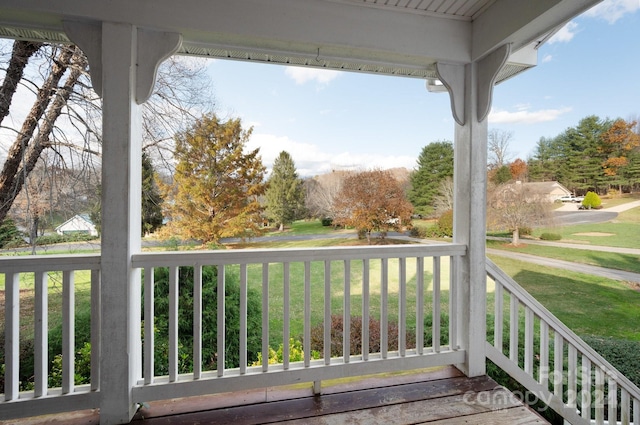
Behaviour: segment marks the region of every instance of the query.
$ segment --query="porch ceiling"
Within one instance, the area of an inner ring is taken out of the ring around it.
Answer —
[[[404,76],[426,79],[436,79],[435,62],[466,63],[479,59],[503,43],[511,43],[513,53],[497,78],[500,82],[536,64],[537,48],[546,37],[570,19],[600,1],[598,0],[270,0],[235,0],[231,1],[191,0],[114,0],[110,1],[94,0],[4,0],[0,6],[0,37],[62,42],[70,42],[63,30],[63,20],[91,22],[107,21],[129,23],[142,27],[181,33],[184,40],[179,53],[190,55]]]

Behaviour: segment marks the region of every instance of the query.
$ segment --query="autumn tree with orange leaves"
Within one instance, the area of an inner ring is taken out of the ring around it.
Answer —
[[[520,181],[526,181],[527,179],[528,167],[526,162],[519,158],[517,158],[509,165],[509,169],[513,180]]]
[[[368,243],[371,244],[371,232],[376,231],[386,232],[392,230],[399,230],[410,221],[413,208],[411,204],[406,198],[403,188],[390,172],[385,170],[374,170],[350,174],[344,179],[341,191],[334,201],[334,209],[335,213],[334,222],[336,224],[355,228],[366,235]]]
[[[173,182],[169,187],[165,187],[167,215],[171,219],[165,231],[185,239],[196,239],[205,243],[216,242],[225,237],[250,237],[261,233],[262,215],[263,209],[258,198],[265,193],[264,175],[265,171],[258,149],[245,152],[245,147],[253,129],[243,130],[240,119],[221,120],[213,114],[202,116],[190,129],[176,136],[175,157],[177,161]]]
[[[606,157],[602,165],[605,175],[612,177],[620,176],[625,167],[629,164],[629,155],[640,146],[640,135],[633,131],[636,125],[635,121],[628,122],[618,118],[601,137],[601,145],[600,150]],[[617,184],[620,186],[624,183],[618,179]]]

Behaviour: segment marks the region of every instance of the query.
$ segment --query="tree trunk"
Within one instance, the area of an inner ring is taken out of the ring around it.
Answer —
[[[284,232],[284,223],[280,223],[279,227],[279,231],[282,232]]]
[[[7,115],[14,95],[17,89],[19,83],[23,76],[24,70],[30,58],[43,44],[26,41],[15,41],[13,46],[11,58],[4,77],[4,80],[0,89],[0,124]]]
[[[519,246],[519,229],[517,228],[513,231],[512,236],[512,245],[517,246]]]
[[[80,69],[75,69],[67,80],[64,87],[57,90],[58,84],[75,56],[83,54],[76,48],[63,48],[53,65],[51,73],[39,91],[35,102],[26,118],[18,135],[8,152],[6,160],[0,176],[0,222],[4,221],[16,197],[20,192],[28,175],[33,169],[43,150],[50,145],[49,138],[55,123],[81,74]],[[38,124],[52,101],[54,105],[47,114],[36,136],[34,136]]]

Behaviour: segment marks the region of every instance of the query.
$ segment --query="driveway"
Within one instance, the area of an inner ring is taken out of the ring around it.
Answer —
[[[635,201],[608,208],[604,208],[600,210],[578,210],[579,203],[566,203],[561,207],[554,211],[554,216],[558,225],[569,225],[595,223],[605,222],[615,219],[619,213],[633,208],[640,207],[640,201]]]

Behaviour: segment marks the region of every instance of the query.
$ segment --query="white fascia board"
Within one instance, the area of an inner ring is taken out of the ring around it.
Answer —
[[[471,59],[471,36],[472,22],[385,10],[322,0],[235,0],[231,1],[183,0],[177,3],[173,0],[115,0],[107,2],[100,0],[87,0],[80,2],[73,0],[46,1],[34,0],[4,0],[0,10],[0,21],[8,25],[22,25],[33,28],[43,27],[62,31],[62,20],[101,21],[127,23],[146,28],[181,33],[185,43],[194,43],[249,50],[253,48],[279,53],[286,52],[301,55],[316,54],[320,48],[320,56],[342,58],[365,59],[400,65],[426,66],[438,61],[465,63]]]
[[[524,46],[541,39],[547,34],[601,1],[600,0],[498,0],[473,22],[472,37],[472,59],[477,60],[486,55],[502,44],[508,43],[512,44],[512,51],[520,49]]]

